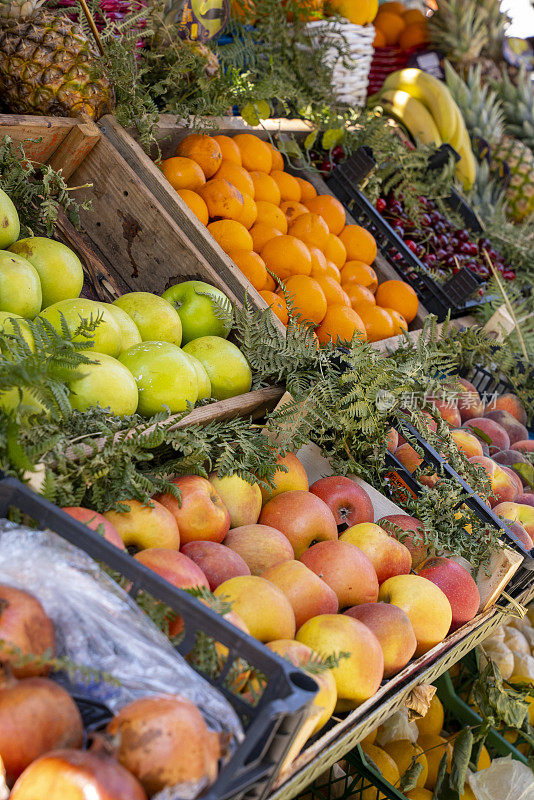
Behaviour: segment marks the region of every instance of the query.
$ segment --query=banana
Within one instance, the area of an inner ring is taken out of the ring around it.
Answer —
[[[382,93],[381,102],[386,110],[394,115],[403,123],[415,140],[425,144],[434,144],[438,147],[442,142],[438,129],[431,114],[423,104],[406,92],[390,90]]]
[[[444,83],[424,71],[414,68],[407,68],[390,74],[384,83],[383,90],[398,90],[405,91],[423,104],[432,115],[434,119],[442,140],[449,143],[455,135],[460,113],[454,101],[450,92]]]
[[[476,161],[469,142],[468,142],[466,147],[458,151],[461,157],[460,161],[456,164],[456,174],[461,181],[465,190],[471,189],[475,182],[476,178]]]

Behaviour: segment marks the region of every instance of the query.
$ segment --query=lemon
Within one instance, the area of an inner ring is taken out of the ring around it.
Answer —
[[[410,741],[405,739],[388,742],[384,747],[385,752],[392,757],[396,764],[401,777],[410,769],[415,762],[419,762],[423,764],[423,768],[417,780],[417,787],[424,787],[428,774],[428,763],[422,749],[418,744],[414,744]]]
[[[395,786],[399,784],[400,778],[399,771],[394,759],[383,749],[371,744],[362,744],[361,745],[363,751],[371,760],[386,781]],[[361,795],[361,800],[387,800],[386,795],[381,792],[377,792],[376,787],[372,786],[364,790]]]
[[[440,736],[432,735],[420,736],[417,743],[423,749],[428,765],[428,774],[425,783],[425,788],[433,790],[436,785],[440,762],[445,752],[447,753],[447,770],[450,771],[451,767],[452,747],[446,740]]]
[[[373,745],[375,742],[377,736],[377,732],[379,730],[376,728],[370,732],[366,737],[361,740],[360,744],[361,746],[366,745]]]
[[[477,765],[477,772],[478,772],[487,768],[491,765],[491,759],[487,750],[484,744],[481,749]]]
[[[405,794],[406,800],[432,800],[433,796],[433,792],[425,788],[417,787],[410,791]]]
[[[428,710],[425,716],[415,721],[419,731],[419,736],[433,735],[437,736],[442,732],[444,721],[444,714],[443,705],[435,693],[430,703]]]

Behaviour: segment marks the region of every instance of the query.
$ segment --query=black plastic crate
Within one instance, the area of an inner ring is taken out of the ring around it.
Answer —
[[[131,581],[130,594],[135,597],[140,590],[145,591],[181,615],[185,624],[185,634],[177,649],[184,657],[193,650],[198,631],[206,634],[229,649],[224,668],[215,679],[199,673],[226,696],[242,720],[246,735],[227,764],[221,768],[217,781],[203,795],[203,800],[225,800],[229,798],[259,800],[268,794],[293,740],[317,691],[317,685],[313,679],[278,656],[184,591],[177,589],[161,577],[49,502],[15,479],[2,477],[0,472],[0,517],[5,517],[11,508],[18,509],[44,528],[48,528],[95,559]],[[240,658],[265,676],[266,686],[257,704],[253,706],[232,692],[225,683],[233,664]],[[77,701],[89,730],[106,721],[106,706],[78,696]]]

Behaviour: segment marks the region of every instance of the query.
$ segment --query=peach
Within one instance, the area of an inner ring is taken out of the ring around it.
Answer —
[[[276,585],[261,577],[251,575],[234,577],[220,584],[215,590],[215,595],[232,603],[232,608],[245,623],[252,636],[263,642],[268,642],[277,639],[293,639],[295,635],[295,618],[293,610],[289,601],[284,594]]]
[[[439,398],[433,398],[429,400],[434,406],[442,418],[450,427],[455,428],[459,427],[462,423],[460,412],[455,403]]]
[[[438,586],[426,578],[413,574],[394,576],[383,583],[379,592],[379,601],[390,603],[399,607],[408,615],[414,631],[417,642],[415,655],[420,656],[427,652],[442,641],[446,636],[450,628],[452,620],[452,610],[448,598]]]
[[[340,659],[339,664],[331,670],[336,683],[338,700],[345,701],[348,707],[355,707],[374,695],[378,689],[383,677],[384,660],[381,646],[377,638],[369,628],[359,621],[348,616],[327,614],[314,617],[306,622],[297,633],[297,640],[307,645],[319,653],[350,653],[347,658]]]
[[[377,524],[381,527],[394,538],[400,541],[407,547],[411,554],[413,568],[417,567],[428,555],[428,548],[425,542],[425,537],[422,523],[417,518],[403,514],[393,514],[382,517]]]
[[[332,512],[326,503],[311,492],[302,490],[294,490],[277,495],[265,504],[259,519],[260,524],[274,527],[283,533],[292,545],[294,552],[294,557],[298,559],[303,552],[314,542],[337,540],[338,536],[337,526]]]
[[[493,460],[502,466],[508,466],[513,468],[516,464],[529,463],[529,459],[522,452],[511,447],[510,449],[500,451],[493,456]]]
[[[110,511],[105,512],[103,516],[116,528],[125,546],[134,546],[139,549],[162,548],[177,550],[180,546],[180,535],[178,525],[172,513],[164,506],[155,500],[151,500],[149,505],[145,505],[136,500],[123,501],[124,505],[129,507],[129,510],[124,512]]]
[[[396,539],[389,535],[379,526],[373,523],[360,523],[348,529],[340,535],[340,541],[348,542],[360,548],[370,560],[375,570],[379,584],[388,578],[398,574],[407,574],[411,571],[412,561],[411,554],[408,548]]]
[[[494,507],[494,512],[502,519],[513,521],[519,521],[523,526],[528,534],[534,538],[534,507],[530,505],[513,502],[502,502]]]
[[[286,536],[276,528],[261,524],[252,524],[229,530],[223,544],[230,549],[241,556],[249,568],[251,574],[259,576],[268,568],[281,562],[293,559],[293,549]]]
[[[378,595],[378,579],[372,563],[360,548],[345,541],[324,541],[314,545],[301,555],[301,561],[332,588],[338,599],[340,609],[361,603],[376,602]]]
[[[460,428],[451,431],[451,436],[455,442],[459,450],[464,453],[467,458],[483,455],[483,450],[481,442],[475,436],[464,429]]]
[[[380,602],[354,606],[343,613],[365,624],[376,636],[382,648],[384,659],[384,677],[388,678],[398,673],[410,660],[414,655],[417,645],[415,634],[409,618],[403,610],[395,605]]]
[[[507,466],[500,464],[500,467],[510,479],[514,485],[516,491],[513,500],[511,500],[515,502],[518,495],[522,493],[523,485],[520,477],[514,470]]]
[[[423,464],[423,459],[409,443],[405,443],[398,447],[395,453],[395,457],[404,465],[409,472],[413,474],[417,468]],[[417,480],[422,484],[431,487],[435,485],[439,478],[437,474],[433,473],[432,475],[417,474]]]
[[[481,399],[478,391],[472,383],[460,377],[459,382],[462,387],[458,396],[457,406],[461,416],[462,423],[474,417],[483,417],[484,405]]]
[[[517,494],[515,484],[512,480],[495,461],[485,456],[476,456],[469,459],[471,463],[477,464],[484,469],[490,481],[492,493],[495,496],[488,499],[489,504],[492,508],[499,503],[512,501]]]
[[[484,418],[487,419],[491,419],[502,427],[508,433],[510,444],[514,444],[517,441],[523,441],[528,438],[528,432],[527,428],[508,412],[504,410],[485,411]]]
[[[526,425],[527,421],[527,414],[520,400],[515,394],[510,393],[506,393],[497,397],[486,406],[486,411],[501,410],[506,411],[519,421],[522,425]]]
[[[302,490],[307,491],[309,487],[308,478],[304,467],[295,454],[289,453],[284,457],[278,457],[277,462],[278,466],[275,472],[272,480],[276,487],[266,489],[261,486],[262,499],[264,504],[272,498],[284,492],[296,490]]]
[[[423,562],[418,571],[419,576],[426,578],[440,588],[449,601],[452,612],[452,618],[450,632],[454,631],[475,617],[480,606],[480,595],[476,584],[469,572],[462,566],[452,559],[441,557],[431,557]]]
[[[396,450],[399,444],[399,434],[394,428],[390,428],[387,433],[387,448],[390,453],[395,453]]]
[[[503,427],[493,420],[485,417],[481,417],[468,420],[463,427],[469,427],[482,441],[486,441],[489,447],[489,454],[492,455],[501,450],[509,449],[510,445],[510,440],[507,432]]]
[[[199,587],[210,588],[208,580],[200,567],[191,559],[182,553],[162,548],[151,548],[138,552],[133,558],[159,575],[177,588],[185,589]]]
[[[374,518],[373,506],[369,496],[365,490],[352,479],[342,476],[330,476],[319,479],[310,487],[310,491],[325,502],[332,512],[337,525],[346,525],[351,526],[361,522],[372,522]]]
[[[524,505],[530,505],[534,508],[534,494],[531,492],[530,492],[519,495],[514,502]]]
[[[230,515],[230,527],[234,528],[244,525],[257,523],[262,507],[262,499],[261,490],[258,484],[251,484],[235,474],[221,478],[211,474],[209,480],[220,496]]]
[[[338,610],[338,597],[332,588],[302,562],[295,560],[288,560],[270,567],[261,576],[279,587],[287,597],[294,611],[297,631],[309,618],[323,614],[335,614]]]
[[[66,507],[62,508],[63,511],[76,520],[85,524],[88,528],[101,534],[105,540],[123,550],[125,549],[122,539],[114,525],[101,514],[85,507]]]
[[[513,522],[506,522],[507,526],[516,536],[519,540],[525,547],[528,550],[532,549],[534,543],[531,537],[527,532],[523,525],[517,520]]]
[[[523,439],[525,440],[518,441],[511,445],[511,449],[517,450],[523,452],[534,452],[534,439]]]
[[[210,541],[196,541],[185,544],[180,551],[197,564],[204,573],[208,581],[210,590],[213,591],[221,583],[233,577],[244,575],[250,575],[250,570],[248,566],[240,555],[222,544]]]
[[[174,479],[173,483],[177,486],[181,494],[181,501],[169,492],[156,497],[173,515],[179,527],[182,545],[191,541],[215,541],[219,543],[223,541],[230,526],[230,515],[219,494],[208,480],[200,476],[194,475],[186,475]]]

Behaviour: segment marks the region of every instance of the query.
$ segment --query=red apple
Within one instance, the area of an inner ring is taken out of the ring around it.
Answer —
[[[338,601],[337,596],[327,583],[319,577],[301,561],[289,560],[277,564],[267,569],[261,577],[265,578],[279,587],[287,597],[294,611],[297,631],[308,619],[323,614],[335,614],[338,610]]]
[[[240,555],[222,544],[210,541],[193,541],[183,546],[180,551],[197,564],[207,578],[212,592],[219,584],[233,577],[241,575],[250,575],[250,569]]]
[[[124,551],[124,544],[115,526],[102,515],[90,509],[83,507],[64,507],[62,510],[78,521],[86,524],[89,528],[102,534],[105,539]]]
[[[480,606],[480,595],[476,584],[469,572],[462,566],[453,560],[445,557],[430,557],[419,567],[418,574],[422,577],[426,578],[439,587],[446,596],[451,606],[452,613],[451,632],[456,630],[475,617]]]
[[[210,588],[207,578],[199,566],[191,559],[182,553],[161,548],[150,548],[137,553],[134,557],[138,561],[155,572],[174,586],[181,589],[186,589],[198,587]]]
[[[319,576],[337,594],[340,609],[361,603],[376,602],[379,588],[377,576],[372,563],[360,548],[347,542],[339,541],[325,541],[315,544],[301,555],[300,561]]]
[[[407,547],[392,536],[388,535],[384,530],[374,523],[361,523],[350,528],[340,535],[340,541],[346,541],[360,548],[370,560],[376,572],[379,584],[391,577],[398,574],[407,574],[411,571],[412,561],[411,553]]]
[[[201,476],[188,475],[177,478],[173,481],[181,493],[181,503],[171,494],[158,495],[155,499],[164,505],[173,515],[179,527],[182,545],[192,541],[213,541],[221,543],[224,539],[230,527],[230,515],[219,494],[209,481]]]
[[[309,491],[317,496],[325,502],[332,512],[338,526],[345,524],[349,527],[362,522],[373,522],[374,518],[373,505],[366,491],[354,481],[349,478],[341,476],[332,476],[319,479],[311,486]]]
[[[337,540],[338,534],[336,522],[332,512],[326,503],[310,491],[294,490],[277,495],[265,504],[259,519],[260,524],[273,527],[281,531],[291,543],[294,551],[294,555],[297,559],[312,543],[330,540]]]

